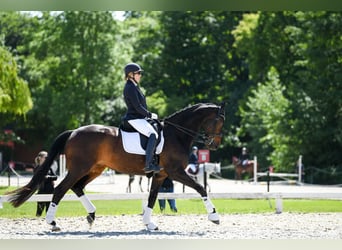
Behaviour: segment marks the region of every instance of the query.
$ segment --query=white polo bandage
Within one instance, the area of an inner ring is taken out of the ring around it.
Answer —
[[[96,211],[96,207],[93,204],[88,198],[86,195],[82,195],[80,198],[80,200],[82,204],[85,208],[88,213],[94,213]]]

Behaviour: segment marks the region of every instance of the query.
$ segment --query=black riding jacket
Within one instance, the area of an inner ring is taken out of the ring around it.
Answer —
[[[138,119],[142,119],[146,117],[151,118],[151,113],[152,112],[148,111],[145,97],[139,88],[139,87],[134,84],[131,80],[127,80],[126,84],[125,85],[123,93],[124,95],[124,99],[127,107],[127,111],[123,119],[124,120]]]
[[[189,157],[188,163],[190,164],[194,164],[197,165],[198,163],[198,157],[195,153],[191,153]]]
[[[247,154],[241,154],[239,158],[239,159],[242,163],[244,160],[249,160],[249,155]]]
[[[44,181],[40,184],[38,190],[38,194],[49,194],[53,193],[54,189],[54,181],[57,180],[57,175],[53,172],[54,171],[50,168],[46,176],[45,177]],[[38,168],[37,166],[34,170],[34,172],[36,172]]]

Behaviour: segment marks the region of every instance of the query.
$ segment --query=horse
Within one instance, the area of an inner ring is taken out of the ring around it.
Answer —
[[[67,174],[55,188],[50,205],[45,218],[46,222],[52,226],[51,231],[58,231],[62,230],[57,225],[55,217],[59,203],[70,188],[75,193],[88,213],[86,218],[90,227],[94,224],[96,208],[84,192],[85,186],[101,174],[106,167],[121,173],[136,175],[145,175],[144,169],[145,155],[127,153],[123,145],[123,136],[119,127],[94,124],[82,126],[73,130],[67,130],[58,135],[49,149],[48,156],[45,161],[37,170],[31,179],[26,185],[8,193],[9,201],[14,208],[21,205],[32,196],[42,182],[53,160],[61,153],[65,153]],[[208,220],[219,225],[219,216],[205,189],[185,173],[189,152],[193,143],[203,143],[208,150],[217,150],[221,143],[222,133],[225,117],[225,103],[220,104],[206,103],[199,103],[182,109],[159,121],[163,127],[164,145],[158,156],[159,164],[163,169],[158,173],[148,173],[152,179],[147,205],[144,205],[142,222],[148,231],[158,230],[158,226],[152,221],[152,213],[160,187],[167,176],[174,180],[186,185],[197,191],[201,197],[208,214]]]
[[[126,191],[127,193],[131,193],[132,192],[132,188],[131,186],[135,179],[135,175],[129,174],[128,187],[127,185]],[[143,188],[142,187],[142,182],[143,176],[139,176],[139,180],[138,185],[139,183],[139,188],[140,192],[144,192]],[[150,179],[148,179],[147,188],[147,192],[149,189]]]
[[[204,178],[208,179],[208,176],[211,174],[220,174],[221,172],[221,163],[217,163],[205,162],[207,163],[203,163],[199,164],[197,173],[195,175],[189,172],[187,167],[185,170],[188,175],[194,179],[200,184],[205,187]],[[211,190],[210,186],[208,182],[206,182],[207,188],[208,186],[208,191],[211,192]],[[184,184],[183,187],[183,193],[185,189],[185,188]],[[206,173],[206,177],[205,175]]]
[[[233,164],[235,167],[235,181],[242,180],[242,175],[246,173],[251,178],[255,177],[254,176],[254,161],[248,161],[248,163],[246,166],[242,166],[242,163],[237,157],[233,156],[232,160]]]

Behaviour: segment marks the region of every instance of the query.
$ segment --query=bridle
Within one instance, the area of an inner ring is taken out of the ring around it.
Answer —
[[[223,134],[221,133],[211,133],[209,134],[201,132],[197,132],[191,129],[189,129],[178,124],[170,122],[164,119],[164,123],[168,124],[174,127],[181,132],[194,138],[196,138],[194,141],[198,143],[202,143],[208,147],[210,147],[214,142],[215,138],[220,137],[218,138],[222,138]],[[215,122],[214,127],[216,127],[216,125],[219,119],[225,120],[224,109],[224,103],[219,109],[215,119]]]

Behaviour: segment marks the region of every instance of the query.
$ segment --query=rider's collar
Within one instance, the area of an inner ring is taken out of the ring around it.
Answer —
[[[130,80],[137,88],[138,85],[133,78],[129,78],[129,82]]]

